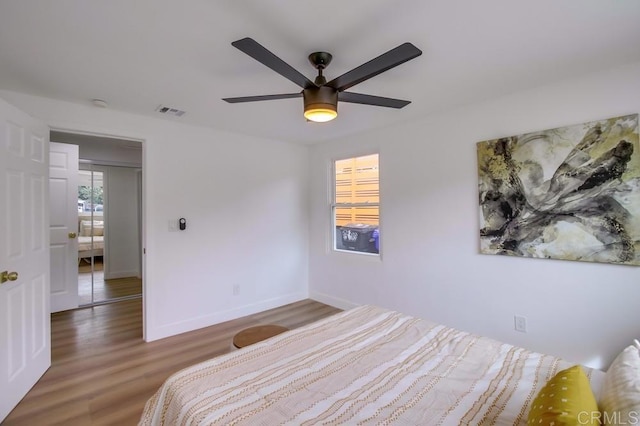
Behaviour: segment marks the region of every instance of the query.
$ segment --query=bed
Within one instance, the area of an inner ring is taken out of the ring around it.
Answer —
[[[538,353],[375,306],[363,306],[346,311],[242,349],[195,365],[173,374],[147,403],[140,421],[142,425],[238,424],[246,425],[387,424],[412,425],[432,425],[525,424],[533,401],[550,379],[574,364],[556,357]],[[605,375],[602,371],[580,367],[594,394],[598,395]]]
[[[78,225],[78,264],[84,259],[89,259],[94,256],[103,256],[104,250],[104,220],[93,220],[93,225],[90,216],[79,216]]]

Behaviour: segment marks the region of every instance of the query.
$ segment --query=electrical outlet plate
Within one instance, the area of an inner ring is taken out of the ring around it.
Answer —
[[[515,317],[514,315],[514,329],[517,331],[525,333],[527,332],[527,326],[526,319],[525,317],[516,315]]]

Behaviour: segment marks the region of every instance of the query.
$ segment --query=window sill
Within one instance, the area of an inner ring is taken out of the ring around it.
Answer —
[[[331,255],[343,257],[350,256],[357,258],[364,259],[370,261],[381,261],[381,253],[376,253],[362,252],[353,250],[331,249],[330,252]]]

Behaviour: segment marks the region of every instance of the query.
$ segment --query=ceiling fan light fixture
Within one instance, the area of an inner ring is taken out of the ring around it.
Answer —
[[[337,112],[335,109],[321,108],[312,108],[305,110],[304,115],[307,120],[315,122],[327,122],[332,120],[337,117]]]
[[[304,117],[308,120],[315,122],[327,122],[337,118],[337,109],[338,95],[336,90],[326,86],[306,89],[303,91],[304,107]]]

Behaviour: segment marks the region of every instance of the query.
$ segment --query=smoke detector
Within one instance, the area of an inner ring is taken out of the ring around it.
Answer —
[[[102,108],[106,108],[108,107],[108,103],[105,101],[101,99],[92,99],[91,101],[94,106]]]

